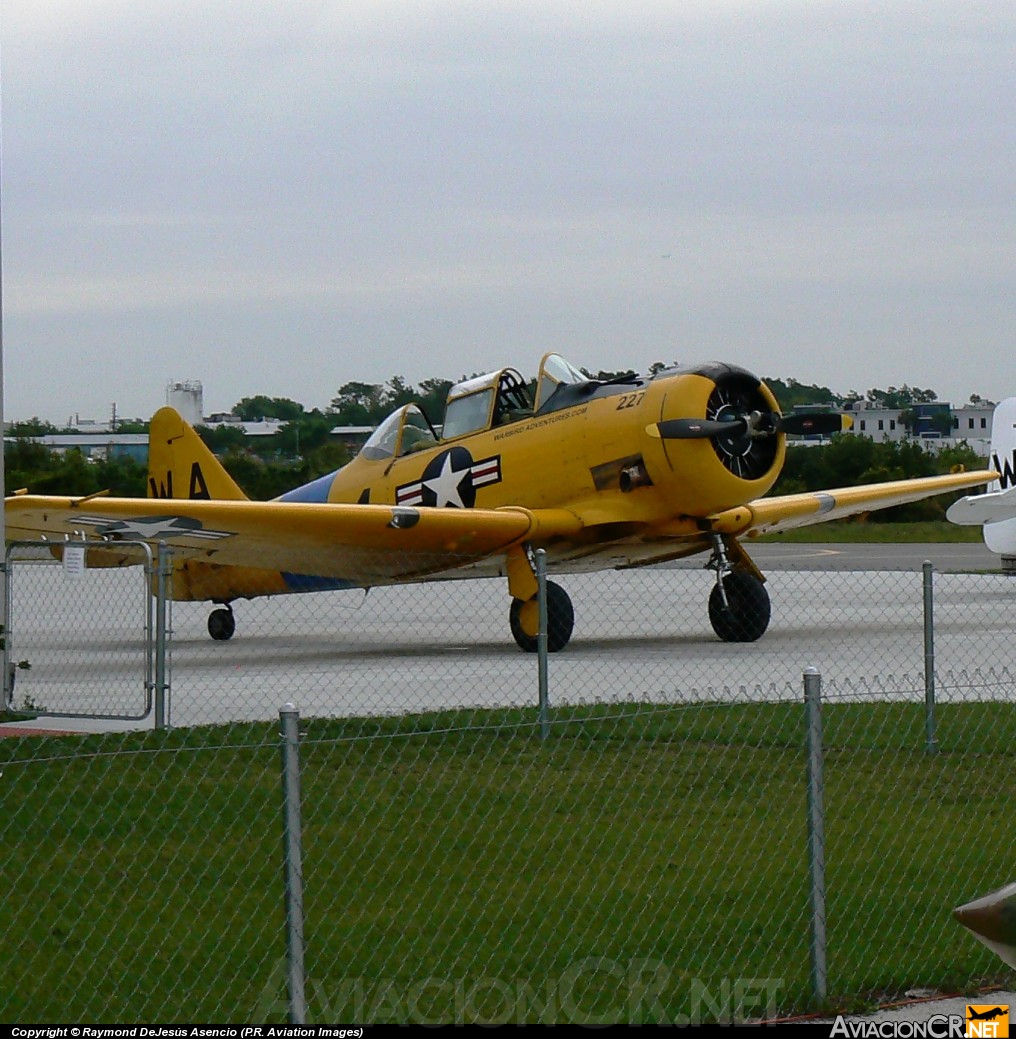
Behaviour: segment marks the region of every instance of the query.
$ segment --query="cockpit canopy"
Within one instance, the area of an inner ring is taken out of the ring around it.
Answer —
[[[557,353],[547,353],[542,359],[536,383],[535,401],[531,398],[529,386],[517,370],[508,368],[460,382],[449,390],[442,439],[448,440],[529,417],[547,409],[552,397],[561,386],[589,383],[589,378]]]
[[[511,367],[467,380],[452,387],[448,393],[442,439],[448,440],[533,415],[533,407],[528,387],[520,373]]]
[[[588,377],[558,354],[548,353],[543,357],[536,383],[536,395],[533,401],[529,385],[516,369],[508,368],[469,379],[452,386],[447,395],[445,418],[440,440],[446,441],[527,418],[540,411],[551,411],[575,403],[568,394],[558,394],[561,387],[590,383]],[[407,404],[388,416],[367,440],[361,451],[363,457],[373,460],[397,458],[438,444],[438,437],[421,410],[416,404]]]

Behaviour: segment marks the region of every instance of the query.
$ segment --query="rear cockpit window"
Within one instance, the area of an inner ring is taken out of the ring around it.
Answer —
[[[442,439],[447,440],[519,420],[532,415],[533,411],[529,387],[519,372],[509,367],[500,371],[473,378],[460,383],[449,390]]]
[[[450,400],[447,405],[442,437],[446,440],[487,428],[490,422],[491,408],[494,392],[493,387]]]

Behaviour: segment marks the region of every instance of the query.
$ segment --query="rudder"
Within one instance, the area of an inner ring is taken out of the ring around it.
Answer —
[[[1001,474],[1001,479],[989,485],[988,491],[1006,490],[1016,485],[1016,397],[1010,397],[1000,402],[995,409],[992,420],[991,467]]]
[[[1000,480],[989,485],[988,492],[1001,493],[1016,487],[1016,396],[1001,401],[996,407],[992,418],[991,467],[1000,474]],[[1016,555],[1016,517],[1010,512],[1008,517],[985,523],[983,527],[983,535],[986,546],[1003,557],[1003,569],[1013,570],[1012,560]]]
[[[150,422],[147,497],[152,498],[246,500],[247,497],[189,423],[174,409],[169,406],[159,409]]]

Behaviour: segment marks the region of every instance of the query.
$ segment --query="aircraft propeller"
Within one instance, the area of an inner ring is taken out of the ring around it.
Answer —
[[[730,438],[748,437],[753,438],[769,437],[779,432],[802,435],[817,434],[827,435],[850,428],[852,421],[849,416],[834,413],[798,414],[783,416],[777,412],[756,410],[749,413],[722,419],[707,419],[685,418],[665,420],[646,427],[647,434],[663,440]]]

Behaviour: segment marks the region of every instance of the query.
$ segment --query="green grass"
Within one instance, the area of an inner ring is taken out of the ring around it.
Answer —
[[[799,708],[746,706],[672,711],[587,709],[541,744],[523,715],[444,713],[404,719],[309,723],[304,755],[309,994],[312,1018],[388,1020],[623,1018],[653,1021],[706,1010],[740,978],[778,978],[782,1012],[808,1009],[805,842]],[[14,786],[5,788],[4,874],[14,886],[0,915],[10,957],[3,1020],[284,1020],[284,960],[277,761],[272,728],[250,726],[118,737],[60,737],[0,744]],[[1005,843],[964,841],[970,830],[1011,833],[1011,709],[993,704],[941,709],[942,754],[931,760],[920,751],[923,720],[916,707],[827,706],[830,983],[836,1005],[853,1006],[918,985],[970,988],[998,971],[997,963],[947,917],[952,906],[1011,879]],[[981,531],[952,525],[845,522],[802,528],[765,541],[979,541]]]
[[[560,1020],[577,1016],[667,1021],[717,1004],[737,979],[777,978],[781,1013],[809,1009],[802,712],[795,704],[661,709],[628,705],[560,712],[546,744],[525,712],[444,712],[415,717],[307,722],[303,756],[308,989],[312,1020]],[[284,1020],[284,936],[277,725],[171,732],[0,741],[1,861],[8,888],[0,918],[5,936],[0,1021]],[[958,989],[1011,975],[948,917],[952,907],[1011,879],[1014,719],[1011,705],[964,705],[939,708],[940,755],[922,753],[923,715],[915,705],[826,705],[830,983],[834,1006],[855,1006],[920,985]],[[952,525],[843,522],[802,528],[765,541],[980,541],[980,530]]]
[[[981,543],[983,539],[981,526],[963,527],[944,521],[912,522],[903,523],[849,520],[842,520],[791,529],[781,534],[763,535],[758,541],[797,543]]]
[[[14,712],[6,710],[0,710],[0,724],[7,722],[30,720],[38,716],[34,714],[22,712]]]
[[[544,743],[530,711],[454,712],[385,719],[304,722],[302,763],[308,990],[311,1020],[452,1020],[673,1019],[697,1010],[711,1017],[738,979],[776,978],[780,1012],[808,1010],[808,889],[802,708],[791,704],[659,708],[630,704],[560,710]],[[0,916],[4,947],[0,1019],[8,1021],[284,1021],[285,946],[278,726],[249,725],[214,730],[0,741],[4,812],[0,843],[8,890]],[[949,917],[952,907],[1011,880],[1014,714],[1010,704],[973,704],[939,707],[940,754],[926,756],[919,705],[825,705],[829,966],[833,1004],[853,1005],[915,986],[971,986],[1008,972]]]

